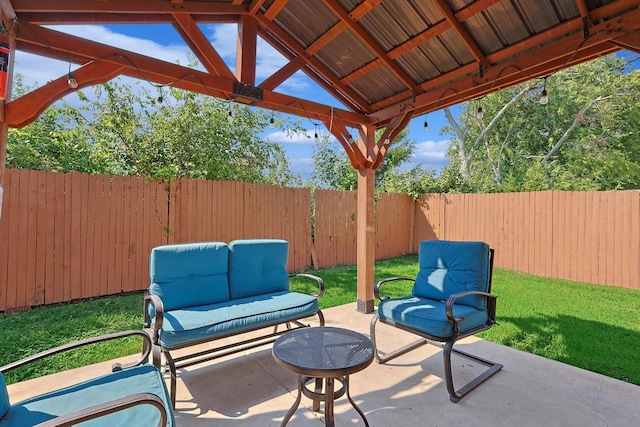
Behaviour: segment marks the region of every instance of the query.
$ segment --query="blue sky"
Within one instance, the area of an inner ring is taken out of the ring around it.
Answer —
[[[172,62],[188,63],[189,49],[171,25],[149,25],[117,25],[105,26],[91,25],[50,27],[54,29],[95,41],[120,47],[127,50]],[[445,154],[449,144],[446,137],[440,135],[440,130],[446,122],[443,111],[428,114],[429,132],[425,133],[423,128],[424,116],[414,118],[409,126],[409,137],[417,143],[411,165],[419,164],[424,168],[439,170],[446,164]],[[302,125],[308,129],[308,137],[303,135],[293,139],[281,132],[267,132],[263,135],[268,140],[279,144],[286,150],[292,172],[299,175],[308,176],[312,168],[312,149],[315,143],[314,138],[315,128],[312,122],[303,118]],[[14,72],[22,74],[27,85],[40,85],[66,74],[69,68],[69,63],[17,52]],[[299,72],[275,90],[276,91],[330,105],[345,108],[303,73]],[[236,25],[203,25],[200,28],[233,71],[235,65]],[[259,39],[257,50],[256,80],[258,84],[286,64],[287,60],[265,42]],[[327,134],[325,126],[319,125],[318,131]],[[72,70],[78,67],[72,64]]]

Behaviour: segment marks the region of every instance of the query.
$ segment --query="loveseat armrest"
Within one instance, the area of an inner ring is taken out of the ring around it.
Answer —
[[[141,357],[135,361],[125,365],[115,363],[112,369],[113,371],[120,370],[124,368],[141,365],[147,362],[151,349],[151,345],[150,338],[146,332],[138,330],[129,330],[85,339],[69,343],[46,350],[6,365],[0,368],[0,372],[4,373],[42,359],[77,348],[106,341],[124,338],[124,337],[137,335],[142,337],[144,342],[143,347],[143,351]]]
[[[144,300],[144,327],[149,328],[153,330],[153,335],[152,337],[153,343],[157,343],[159,338],[159,331],[162,329],[164,316],[164,306],[162,301],[159,296],[147,293],[145,293]]]
[[[489,320],[493,323],[495,322],[497,295],[481,291],[466,291],[450,295],[446,301],[445,309],[447,318],[454,324],[454,329],[457,334],[458,330],[458,324],[462,319],[455,317],[453,311],[453,307],[458,299],[466,296],[477,295],[486,297],[486,301]]]
[[[381,301],[391,298],[388,296],[380,296],[380,289],[383,284],[394,281],[406,281],[415,282],[415,279],[413,278],[397,276],[398,277],[393,277],[382,279],[377,282],[374,287],[374,298]]]
[[[295,273],[297,274],[293,274],[289,275],[289,278],[295,278],[299,277],[311,279],[316,281],[317,284],[319,289],[318,292],[312,292],[314,293],[310,294],[318,299],[322,297],[325,291],[325,285],[323,280],[319,277],[311,274],[305,273]]]
[[[161,398],[154,394],[150,393],[138,393],[132,395],[97,405],[67,414],[55,418],[36,425],[35,427],[63,427],[72,426],[80,423],[124,410],[139,405],[151,405],[157,408],[160,413],[160,419],[157,427],[162,427],[167,425],[167,415],[164,404]]]

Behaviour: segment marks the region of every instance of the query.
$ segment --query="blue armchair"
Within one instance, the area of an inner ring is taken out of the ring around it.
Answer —
[[[130,426],[159,427],[171,427],[175,425],[175,420],[169,394],[162,373],[152,365],[147,363],[150,355],[151,343],[149,336],[143,331],[126,331],[78,341],[54,348],[4,366],[0,367],[0,427],[15,427],[36,426],[41,427],[70,426],[85,422],[94,427]],[[74,385],[45,393],[20,402],[10,403],[10,401],[3,374],[41,359],[73,349],[104,341],[114,340],[133,335],[138,335],[144,339],[143,352],[138,360],[128,365],[114,364],[111,372]]]
[[[497,297],[491,293],[493,258],[493,249],[483,242],[422,241],[419,250],[419,272],[416,278],[396,277],[380,280],[374,287],[374,296],[380,300],[377,311],[371,320],[370,331],[376,350],[376,361],[382,364],[429,342],[435,342],[443,346],[445,383],[452,402],[456,403],[469,392],[501,369],[501,365],[453,348],[456,341],[488,329],[495,325],[496,303]],[[405,330],[422,337],[406,346],[385,354],[381,354],[376,343],[375,328],[378,321]],[[458,390],[454,388],[451,367],[451,352],[476,361],[488,367],[484,372]],[[398,298],[380,297],[380,288],[386,283],[401,280],[414,282],[411,295]]]

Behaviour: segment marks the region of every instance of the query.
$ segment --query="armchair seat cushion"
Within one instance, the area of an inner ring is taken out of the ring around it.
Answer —
[[[453,325],[445,315],[445,302],[433,300],[412,296],[408,297],[390,299],[381,301],[378,307],[378,316],[382,319],[388,320],[405,327],[436,337],[445,339],[453,336]],[[488,322],[488,314],[486,310],[481,310],[471,306],[455,304],[453,308],[454,316],[464,318],[459,323],[460,333],[484,324]]]
[[[72,386],[47,393],[13,404],[6,415],[0,421],[0,427],[15,427],[32,426],[69,413],[107,402],[126,397],[136,393],[151,393],[161,398],[167,410],[172,412],[172,405],[167,399],[168,395],[161,372],[151,365],[142,365],[110,373]],[[83,426],[99,427],[126,426],[155,426],[159,423],[160,415],[157,409],[150,405],[140,405],[86,422]],[[169,414],[168,419],[173,419],[173,415]]]
[[[281,291],[256,296],[231,300],[213,304],[174,310],[165,312],[163,325],[160,335],[160,343],[166,348],[174,348],[196,342],[213,339],[240,333],[263,327],[270,326],[307,316],[313,316],[319,309],[318,299],[314,296],[288,291]]]

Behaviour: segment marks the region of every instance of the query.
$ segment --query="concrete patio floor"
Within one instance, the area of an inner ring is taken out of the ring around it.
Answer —
[[[443,368],[441,349],[430,344],[382,365],[374,363],[364,370],[351,376],[351,396],[365,413],[371,427],[438,426],[509,426],[581,426],[630,427],[640,425],[640,387],[614,379],[472,337],[458,344],[459,348],[505,365],[503,369],[456,404],[450,402],[443,380]],[[177,425],[187,427],[241,426],[252,427],[279,426],[283,417],[295,400],[297,389],[296,376],[274,363],[270,347],[265,347],[184,369],[179,372],[176,411]],[[9,386],[11,401],[17,401],[50,388],[55,388],[110,370],[108,362]],[[355,303],[324,310],[326,326],[345,327],[368,335],[371,316],[357,312]],[[311,401],[303,396],[301,404],[288,426],[324,426],[323,407],[319,413],[311,412]],[[412,341],[416,337],[385,325],[380,325],[378,339],[382,351],[388,351]],[[337,426],[365,425],[344,396],[336,401],[335,416]],[[454,380],[461,384],[484,366],[478,366],[463,358],[453,355]],[[309,322],[314,326],[318,322],[314,319]]]

